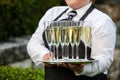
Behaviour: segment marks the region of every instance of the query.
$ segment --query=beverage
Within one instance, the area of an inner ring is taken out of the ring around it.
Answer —
[[[76,40],[76,44],[75,42],[76,48],[76,59],[79,59],[79,54],[78,56],[79,52],[78,48],[79,49],[78,47],[80,43],[81,35],[81,29],[83,29],[79,26],[77,29],[76,31],[75,29],[76,35],[77,33]]]
[[[87,26],[86,27],[82,27],[82,30],[85,43],[88,44],[89,40],[90,42],[91,36],[91,27]]]
[[[80,31],[81,29],[79,27],[75,26],[70,26],[72,27],[67,27],[66,32],[66,42],[69,43],[75,43],[80,41]]]
[[[61,44],[64,44],[66,36],[65,33],[66,35],[66,30],[67,29],[63,28],[61,30]]]
[[[59,44],[61,41],[61,28],[59,27],[56,27],[52,28],[52,37],[54,44]]]
[[[74,42],[78,44],[80,42],[81,34],[81,27],[74,27]]]
[[[45,32],[46,39],[48,44],[52,43],[51,42],[51,29],[46,29]]]
[[[71,42],[72,44],[73,40],[73,27],[67,27],[66,30],[66,42],[69,43]]]

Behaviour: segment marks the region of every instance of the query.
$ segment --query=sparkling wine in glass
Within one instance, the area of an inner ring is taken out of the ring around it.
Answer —
[[[81,29],[82,23],[81,25],[82,21],[78,21],[80,22],[76,22],[76,27],[74,29],[74,36],[75,42],[74,40],[76,47],[76,59],[79,59],[79,49],[78,51],[79,47],[79,46],[81,38]]]
[[[59,45],[61,42],[61,30],[60,25],[58,21],[53,21],[52,24],[52,35],[53,45],[57,46],[56,47],[56,57],[57,61],[59,58],[59,54],[58,49]]]
[[[50,53],[50,58],[51,56],[50,60],[52,60],[53,59],[51,50],[52,44],[52,35],[51,37],[52,31],[50,23],[52,22],[48,21],[45,21],[44,23],[45,35],[47,43],[49,47]]]
[[[72,60],[74,59],[74,55],[75,51],[74,53],[74,48],[77,37],[76,38],[77,34],[78,29],[77,31],[78,27],[76,26],[76,22],[70,21],[68,24],[67,28],[66,29],[66,41],[68,45],[70,44],[72,48]]]
[[[85,21],[83,22],[82,33],[83,37],[83,41],[85,45],[85,60],[88,60],[87,55],[87,49],[89,42],[90,44],[91,38],[91,22],[87,21]]]
[[[60,42],[62,50],[61,53],[62,51],[62,59],[63,61],[67,59],[67,52],[65,52],[65,46],[66,34],[65,36],[66,32],[67,21],[60,21],[61,29],[61,44]]]

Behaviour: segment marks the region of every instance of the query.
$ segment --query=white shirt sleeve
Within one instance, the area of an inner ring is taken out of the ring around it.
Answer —
[[[84,69],[82,73],[80,74],[75,74],[78,75],[83,75],[90,76],[94,76],[100,73],[106,72],[110,67],[113,61],[115,44],[116,34],[116,29],[114,24],[111,19],[106,19],[108,20],[103,20],[95,23],[97,24],[93,25],[96,26],[92,31],[92,48],[91,57],[96,60],[99,60],[93,63],[88,64],[84,64]]]
[[[36,65],[40,65],[41,64],[40,60],[41,61],[43,57],[46,53],[49,53],[49,50],[45,47],[43,39],[44,24],[44,21],[50,21],[52,18],[51,14],[52,10],[53,9],[49,9],[39,22],[38,28],[37,29],[33,35],[32,36],[30,40],[27,45],[27,49],[28,53],[33,61]]]

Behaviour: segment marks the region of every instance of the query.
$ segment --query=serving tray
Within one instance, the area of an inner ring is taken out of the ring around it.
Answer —
[[[46,60],[41,60],[40,62],[52,64],[56,64],[67,63],[77,64],[84,63],[92,63],[96,61],[97,61],[99,60],[89,59],[91,60],[79,59],[68,59],[70,60],[65,59],[67,60],[63,59],[65,60],[61,59],[55,60],[57,59],[53,60],[48,60],[44,61]]]

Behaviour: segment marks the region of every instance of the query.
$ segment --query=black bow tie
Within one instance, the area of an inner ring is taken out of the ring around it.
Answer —
[[[70,11],[68,14],[68,20],[72,20],[74,16],[75,17],[77,14],[77,12],[76,11]]]

